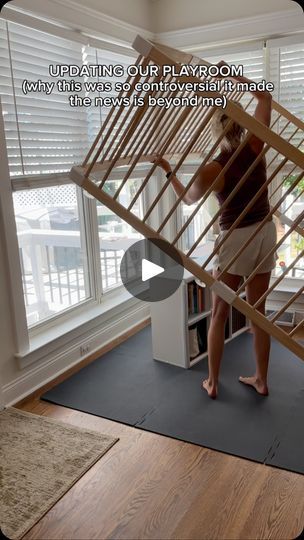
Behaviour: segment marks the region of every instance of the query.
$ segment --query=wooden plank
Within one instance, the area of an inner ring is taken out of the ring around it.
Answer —
[[[291,185],[288,191],[277,203],[270,211],[265,218],[258,223],[257,227],[242,246],[232,258],[226,265],[220,273],[219,278],[228,270],[241,254],[248,246],[265,224],[273,215],[278,209],[281,205],[287,195],[292,192],[295,187],[301,180],[301,175],[295,183]],[[259,196],[259,192],[262,193],[264,187],[266,188],[273,180],[273,179],[278,173],[282,167],[282,163],[273,174],[250,202],[234,223],[227,233],[223,241],[219,242],[216,248],[212,253],[209,258],[212,259],[214,255],[218,252],[221,247],[239,223],[242,217],[242,215],[246,215],[247,211],[251,208]],[[295,223],[291,222],[291,226]]]
[[[157,232],[161,232],[166,224],[173,214],[183,199],[186,194],[193,184],[197,178],[201,171],[209,161],[212,156],[217,149],[219,144],[227,132],[231,128],[232,121],[229,121],[222,133],[214,143],[195,173],[181,194],[177,199],[170,211],[167,214],[165,218],[159,227]],[[218,181],[218,177],[215,181],[216,182]],[[213,182],[213,187],[215,184]]]
[[[274,337],[303,360],[304,360],[304,347],[300,344],[289,337],[285,332],[269,321],[262,314],[257,311],[245,301],[236,295],[234,291],[223,285],[223,290],[229,290],[233,298],[232,305],[257,324],[261,328]],[[92,182],[88,178],[83,178],[82,187],[98,200],[104,204],[117,215],[128,223],[147,238],[153,240],[153,238],[165,240],[167,239],[163,237],[151,227],[145,223],[135,215],[130,212],[105,192],[101,190]],[[196,262],[186,255],[181,250],[177,250],[181,258],[183,266],[190,272],[210,287],[215,284],[216,281],[211,274],[199,266]]]
[[[286,266],[286,268],[282,273],[259,299],[253,306],[256,310],[267,297],[278,285],[284,278],[293,268],[298,261],[304,256],[304,249],[303,249],[287,268]]]
[[[304,170],[304,156],[302,152],[295,148],[289,143],[283,139],[269,128],[254,118],[239,107],[235,103],[228,101],[225,109],[225,114],[237,122],[266,143],[287,157]],[[166,54],[150,44],[149,51],[149,58],[155,62],[158,66],[171,65],[175,65],[175,62]],[[186,83],[189,82],[195,83],[200,81],[199,77],[185,76],[177,76],[175,80]],[[196,94],[202,97],[221,98],[221,94],[214,92],[201,92],[197,91]],[[203,62],[207,65],[208,65],[208,62]]]
[[[97,144],[100,139],[110,120],[114,112],[117,108],[113,106],[109,112],[104,123],[102,125],[91,147],[82,164],[83,168],[87,164]],[[143,57],[139,56],[138,57],[135,63],[136,67],[141,62],[142,58]],[[124,91],[122,90],[118,95],[119,99],[123,95]],[[132,77],[128,75],[126,82],[129,83]],[[123,107],[120,107],[121,111],[123,110]]]
[[[209,188],[207,190],[204,195],[200,200],[192,214],[191,214],[174,239],[172,243],[175,245],[183,233],[189,225],[194,218],[213,190],[216,185],[224,176],[226,172],[237,157],[241,151],[248,142],[252,134],[247,134],[247,135],[242,143],[236,150],[227,163],[223,168],[220,173]]]
[[[180,116],[178,121],[173,128],[164,145],[159,153],[160,156],[162,156],[166,153],[169,146],[183,124],[184,121],[191,112],[191,107],[186,107]],[[153,174],[158,164],[155,163],[146,177],[141,186],[133,198],[127,210],[131,210],[140,195],[147,184],[149,180]]]
[[[203,118],[202,122],[195,132],[184,153],[179,160],[177,164],[172,171],[172,175],[175,175],[184,161],[188,153],[191,149],[200,134],[202,129],[208,124],[214,113],[214,107],[209,112],[205,118]],[[151,204],[144,217],[142,221],[146,221],[159,201],[171,182],[171,179],[169,178],[161,189],[157,196]]]
[[[207,226],[205,228],[188,252],[189,256],[197,246],[213,224],[219,217],[223,209],[227,207],[229,203],[233,198],[259,163],[263,159],[270,147],[267,145],[257,156],[253,163],[250,166],[226,199]],[[234,230],[246,214],[247,212],[253,205],[265,187],[264,186],[258,191],[260,191],[259,195],[255,195],[255,196],[250,202],[230,228],[225,238]],[[213,255],[208,257],[209,263]],[[224,239],[220,242],[223,243]],[[207,262],[203,264],[207,264]]]
[[[276,213],[277,216],[282,222],[290,227],[295,223],[284,214],[277,210]],[[304,229],[298,225],[293,230],[297,232],[299,234],[304,237]],[[303,190],[300,195],[304,194],[304,190]]]
[[[302,319],[298,324],[289,334],[290,337],[294,336],[304,325],[304,319]]]

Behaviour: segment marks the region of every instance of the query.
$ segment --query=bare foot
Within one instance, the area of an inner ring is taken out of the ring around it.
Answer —
[[[217,387],[215,384],[211,384],[211,383],[208,378],[207,380],[202,381],[201,386],[202,388],[206,390],[210,398],[215,399],[217,396]]]
[[[252,376],[254,377],[239,377],[239,381],[249,386],[251,386],[260,394],[266,396],[268,395],[268,389],[267,384],[259,380],[258,380],[256,376]]]

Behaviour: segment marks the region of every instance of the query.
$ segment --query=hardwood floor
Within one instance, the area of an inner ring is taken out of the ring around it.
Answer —
[[[200,540],[223,539],[287,539],[296,538],[304,527],[304,476],[269,467],[147,432],[115,422],[40,401],[36,398],[19,406],[21,409],[119,437],[118,443],[90,469],[23,539],[29,540],[86,539],[175,539]]]

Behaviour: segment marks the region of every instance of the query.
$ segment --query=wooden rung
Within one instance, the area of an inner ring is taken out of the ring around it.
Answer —
[[[238,182],[234,189],[233,189],[211,221],[198,238],[190,249],[187,254],[189,256],[194,250],[211,227],[219,217],[222,210],[226,208],[235,195],[244,184],[259,163],[264,157],[269,149],[269,145],[265,145],[267,146],[259,153],[254,161],[247,170],[246,172]],[[225,238],[234,230],[246,214],[249,209],[251,208],[258,197],[256,195],[246,207],[234,223],[230,228]],[[208,257],[203,266],[205,269],[214,255],[212,253],[212,256]]]
[[[167,110],[157,107],[153,110],[147,110],[147,93],[143,93],[145,101],[144,107],[112,108],[107,115],[81,167],[72,167],[71,178],[80,186],[146,237],[166,240],[168,235],[170,244],[174,246],[200,210],[216,185],[226,173],[252,135],[262,140],[265,146],[257,160],[272,151],[268,165],[269,177],[266,182],[272,182],[276,177],[276,190],[281,189],[284,181],[283,175],[296,174],[295,185],[304,174],[304,154],[303,149],[304,123],[273,101],[272,106],[272,121],[270,129],[247,112],[249,105],[244,93],[225,92],[222,85],[218,92],[194,92],[198,97],[227,98],[227,105],[223,110],[231,122],[236,122],[246,130],[246,138],[235,151],[212,185],[207,190],[172,242],[169,230],[166,225],[201,172],[217,150],[221,138],[215,143],[211,142],[211,129],[210,110],[204,107],[179,109],[172,107]],[[132,211],[134,205],[147,185],[156,168],[156,164],[151,162],[156,155],[175,160],[174,174],[178,174],[182,165],[193,156],[201,162],[182,193],[175,201],[158,229],[148,226],[146,222],[172,180],[165,181],[142,219],[138,218]],[[299,288],[270,320],[260,313],[259,307],[280,279],[285,279],[282,274],[253,307],[240,297],[241,287],[237,292],[228,289],[230,304],[304,360],[304,346],[295,339],[294,330],[289,336],[274,323],[303,293],[304,287]],[[158,45],[138,37],[134,44],[140,54],[136,65],[144,66],[155,64],[160,68],[166,64],[179,68],[181,64],[206,65],[210,64],[190,54],[181,52],[166,46]],[[224,208],[224,204],[218,214],[212,218],[185,253],[179,250],[185,268],[208,286],[216,286],[220,296],[225,299],[227,291],[221,288],[220,275],[217,280],[204,268],[190,258],[193,251]],[[134,177],[135,166],[144,162],[150,167],[145,172],[144,177],[127,209],[116,200],[121,190],[130,177]],[[273,248],[273,252],[294,232],[304,235],[301,213],[293,222],[286,216],[281,216],[282,222],[290,226]],[[110,196],[102,187],[115,176],[111,173],[119,167],[124,167],[116,177],[123,178],[115,194]],[[280,199],[271,209],[266,219],[271,219],[272,215],[280,216],[280,206],[294,187],[290,186],[276,198]],[[129,98],[139,94],[135,86],[137,81],[150,81],[151,77],[140,74],[127,78],[131,86]],[[178,83],[207,81],[206,77],[190,77],[173,75],[168,79]],[[170,89],[166,92],[155,90],[153,96],[192,96],[193,92],[178,89],[175,94]],[[233,224],[232,229],[237,227],[255,201],[254,197]],[[299,258],[303,256],[303,252],[297,255],[284,274],[294,268]],[[245,286],[259,271],[259,264],[241,286]],[[233,197],[246,178],[246,173],[229,196]],[[236,102],[242,101],[246,110],[240,108]],[[241,251],[232,255],[237,258],[245,247],[243,243]],[[294,206],[300,193],[292,199]],[[95,183],[97,179],[102,182],[99,187]],[[248,172],[254,171],[257,161]],[[250,244],[250,239],[246,238],[246,246]],[[127,92],[123,92],[119,97],[126,96]],[[261,221],[256,228],[264,226]],[[280,128],[274,131],[276,124]]]
[[[111,125],[108,129],[106,135],[103,139],[87,171],[87,177],[88,177],[106,145],[109,138],[112,134],[113,128],[116,124],[122,113],[125,112],[125,108],[121,105],[116,113],[113,120]],[[131,96],[136,84],[140,79],[140,75],[136,75],[131,85],[130,89],[125,96],[129,97]],[[128,112],[133,108],[132,105],[125,114],[121,123],[119,129],[121,129],[130,113]],[[144,59],[142,63],[143,68],[146,68],[149,62],[147,59]]]
[[[176,154],[180,152],[180,148],[181,140],[183,133],[187,133],[189,130],[189,125],[191,125],[196,118],[196,112],[194,108],[189,115],[188,120],[187,118],[187,123],[181,126],[180,130],[180,133],[176,135],[168,149],[168,153]]]
[[[292,123],[297,126],[300,130],[304,131],[304,125],[303,121],[296,117],[292,114],[280,104],[274,100],[272,100],[272,108],[287,119]]]
[[[113,154],[110,158],[111,163],[99,187],[101,189],[105,183],[120,157],[122,156],[123,150],[123,142],[130,140],[134,133],[138,128],[139,125],[142,120],[144,115],[148,109],[148,105],[146,101],[146,104],[142,107],[137,110],[133,118],[127,128],[125,132],[123,133],[119,142],[119,149],[116,153],[115,158]]]
[[[197,127],[207,115],[208,111],[209,110],[204,110],[199,111],[194,115],[189,124],[186,128],[185,126],[184,132],[187,134],[192,134],[197,128]],[[182,141],[183,140],[175,142],[178,144],[172,150],[173,153],[182,154],[188,146],[188,140]],[[202,127],[203,132],[204,131],[208,130],[208,124]],[[197,141],[201,133],[199,133],[197,138],[196,139]]]
[[[254,305],[254,309],[257,309],[260,305],[267,297],[277,286],[292,269],[297,262],[304,256],[304,251],[303,249],[300,253],[292,262],[282,273],[276,280],[268,289],[259,299]]]
[[[230,121],[225,128],[219,138],[215,142],[203,161],[190,181],[185,188],[182,193],[178,198],[158,229],[158,232],[161,232],[166,224],[173,214],[183,199],[186,194],[193,184],[202,170],[211,158],[218,147],[218,145],[224,137],[227,132],[230,128],[232,124],[232,121]],[[217,179],[214,181],[216,182],[219,180]],[[213,186],[216,184],[214,182]],[[170,184],[170,178],[169,181]]]
[[[267,170],[277,158],[280,154],[278,151],[275,156],[273,158],[267,165]],[[293,136],[297,133],[298,129],[297,127],[296,129],[291,136],[287,139],[289,143],[292,140]],[[286,128],[290,123],[291,122],[287,122],[287,123],[284,127],[279,133],[280,137],[282,135]]]
[[[244,147],[248,142],[251,136],[252,135],[248,133],[244,140],[235,151],[227,163],[223,168],[217,177],[212,184],[207,190],[202,198],[197,205],[195,209],[188,219],[182,227],[174,239],[172,243],[174,246],[187,228],[193,219],[214,189],[216,185],[225,175],[230,166],[234,163],[235,160]]]
[[[262,228],[268,220],[269,220],[282,204],[283,197],[270,211],[266,217],[258,223],[257,227],[247,240],[242,246],[240,250],[236,253],[223,269],[218,278],[219,280],[223,274],[223,273],[227,272],[232,265],[251,242]],[[216,248],[210,256],[210,261],[221,247],[239,223],[241,221],[242,215],[246,215],[247,211],[252,207],[254,203],[259,197],[262,192],[271,182],[278,172],[282,167],[281,164],[277,169],[255,196],[240,215],[229,230],[226,235],[221,242],[219,242]],[[290,192],[295,188],[294,184],[290,189],[289,187]],[[298,184],[301,178],[300,177],[297,182]]]
[[[191,112],[191,107],[186,107],[175,126],[171,130],[171,132],[159,155],[162,156],[166,153],[167,149],[176,135],[184,121]],[[132,200],[128,208],[129,212],[131,210],[140,195],[147,184],[149,180],[153,174],[158,164],[155,163],[146,177],[141,186]]]
[[[117,108],[113,106],[110,111],[105,121],[102,125],[88,153],[83,162],[82,167],[86,166],[96,146],[108,124],[113,114],[116,109]],[[141,62],[143,58],[140,54],[135,63],[137,67]],[[126,82],[129,83],[132,77],[128,75]],[[124,92],[123,90],[119,93],[118,97],[121,98]],[[120,110],[123,111],[123,107],[121,107]]]
[[[158,118],[161,114],[161,108],[157,112],[151,109],[152,113],[152,122],[148,123],[147,127],[142,136],[143,142],[140,140],[132,155],[130,156],[130,160],[134,159],[133,160],[119,187],[114,195],[114,199],[117,199],[122,189],[126,183],[133,171],[140,159],[140,157],[143,153],[146,145],[146,137],[148,137],[150,128],[157,122]],[[133,159],[134,154],[138,150],[137,158]],[[138,145],[141,143],[143,144],[138,149]],[[154,117],[153,114],[155,112],[157,113]],[[151,162],[153,158],[151,157]]]
[[[246,279],[242,284],[238,290],[237,292],[238,296],[245,288],[248,283],[254,278],[256,274],[258,274],[260,269],[269,256],[275,253],[277,250],[285,241],[296,228],[298,224],[302,221],[304,215],[300,214],[294,222],[292,227],[290,227],[289,231],[283,235],[281,239],[277,242],[276,246],[271,249],[255,269]]]
[[[127,156],[131,155],[132,156],[140,145],[144,136],[142,132],[137,138],[137,145],[135,141],[129,141],[126,146],[124,153]],[[154,107],[150,107],[150,109],[147,114],[145,120],[146,127],[145,132],[147,131],[147,126],[149,126],[148,122],[149,118],[155,114],[156,113],[161,112],[161,108]],[[151,97],[155,97],[156,96],[160,93],[155,90],[151,93]],[[143,148],[139,153],[139,154],[142,152],[146,152],[145,148],[141,146],[141,148]],[[159,82],[160,78],[158,75],[156,83],[157,82]],[[133,147],[134,147],[134,142],[136,145],[135,150]],[[135,138],[136,133],[135,131],[134,138]],[[169,82],[171,79],[173,78],[169,78]]]
[[[277,210],[276,212],[276,216],[281,220],[281,222],[287,225],[289,226],[287,227],[292,227],[294,223],[291,219],[290,219],[284,214]],[[303,237],[304,237],[304,229],[298,225],[298,226],[295,227],[294,232],[296,232]],[[302,196],[304,192],[304,189],[301,193]]]
[[[287,303],[277,312],[269,318],[270,321],[274,323],[296,300],[304,291],[304,286],[302,286],[297,292],[293,294]]]
[[[133,118],[131,118],[129,125],[127,125],[119,140],[113,148],[111,148],[112,152],[109,160],[113,161],[119,152],[123,158],[123,154],[128,152],[124,150],[120,153],[121,146],[124,141],[126,141],[126,150],[132,143],[132,139],[136,134],[136,132],[139,128],[140,123],[142,120],[142,112],[145,113],[148,108],[147,104],[141,109],[139,106],[136,111],[136,107],[133,103],[128,109],[126,115],[125,115],[123,124],[120,124],[115,136],[118,137],[125,123],[131,112],[135,110],[135,114]],[[144,79],[144,83],[148,82],[150,78],[149,75]],[[107,152],[103,159],[106,157],[110,149],[110,145],[108,145]],[[161,77],[157,77],[153,82],[159,82],[160,78]],[[142,90],[137,93],[137,97],[141,96]],[[135,129],[131,128],[135,125]]]
[[[162,140],[163,136],[166,136],[166,133],[172,129],[173,121],[176,116],[179,112],[171,108],[170,110],[162,111],[162,117],[157,130],[156,129],[151,139],[149,147],[146,151],[150,154],[159,154],[159,149],[160,139]],[[165,154],[171,155],[168,147]],[[174,117],[174,112],[176,113]]]
[[[203,120],[201,124],[196,131],[190,142],[188,144],[187,148],[174,169],[173,168],[172,175],[175,175],[184,161],[188,152],[190,152],[192,147],[199,135],[203,127],[208,124],[214,113],[214,109],[211,109],[207,116]],[[168,180],[167,180],[157,196],[150,206],[143,219],[143,221],[146,221],[166,190],[169,185],[170,185],[171,181],[170,176]]]
[[[293,337],[304,325],[304,319],[302,319],[298,324],[289,334],[290,337]]]

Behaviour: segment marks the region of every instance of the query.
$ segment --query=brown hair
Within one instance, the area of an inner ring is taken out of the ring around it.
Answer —
[[[231,126],[222,139],[220,145],[224,150],[230,151],[238,147],[242,140],[245,132],[245,129],[236,122],[233,122]],[[211,130],[213,138],[215,142],[220,136],[230,120],[223,110],[217,109],[212,118]],[[233,102],[243,109],[243,106],[239,102],[235,101]]]

